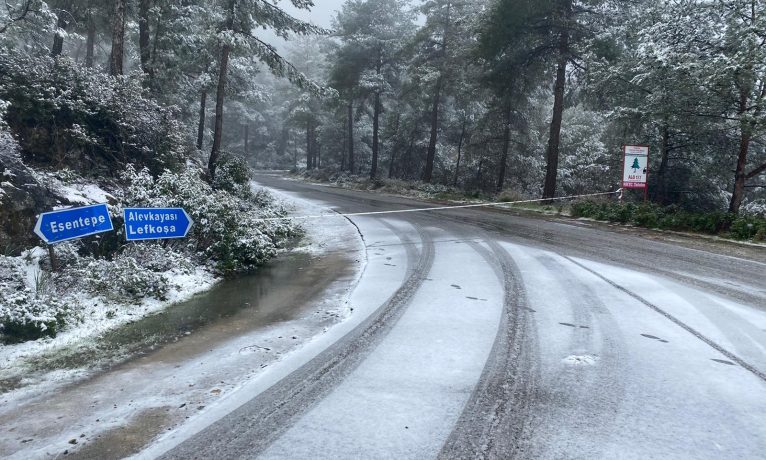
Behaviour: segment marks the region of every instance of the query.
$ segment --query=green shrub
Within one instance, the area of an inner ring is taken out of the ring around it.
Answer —
[[[766,222],[764,222],[759,225],[755,235],[753,239],[756,241],[766,241]]]
[[[719,212],[712,212],[710,213],[699,214],[695,213],[690,217],[691,223],[691,230],[704,233],[715,234],[719,233],[729,227],[733,219],[731,214]]]
[[[571,204],[571,212],[573,217],[582,217],[613,222],[625,223],[629,222],[637,226],[680,231],[692,231],[711,234],[719,234],[728,230],[730,236],[739,239],[754,239],[760,241],[766,239],[766,218],[754,215],[744,215],[738,217],[730,213],[719,212],[696,213],[683,210],[674,205],[663,207],[653,204],[614,203],[590,201],[582,201]]]
[[[631,212],[631,222],[635,225],[648,228],[657,228],[659,221],[658,211],[653,206],[644,204],[636,207],[635,211]],[[627,208],[627,205],[622,207]]]
[[[102,296],[107,299],[122,302],[137,302],[145,298],[153,298],[164,300],[169,289],[169,283],[167,277],[152,271],[143,269],[134,258],[124,254],[120,254],[111,261],[96,258],[81,269],[80,274],[85,281],[87,290],[94,294]]]
[[[766,236],[766,218],[762,217],[745,215],[737,218],[732,222],[730,229],[730,234],[733,238],[740,239],[753,239],[759,241],[763,241]]]
[[[593,218],[595,214],[595,208],[596,204],[592,201],[579,201],[581,202],[576,202],[571,205],[571,215],[574,217],[578,217]]]

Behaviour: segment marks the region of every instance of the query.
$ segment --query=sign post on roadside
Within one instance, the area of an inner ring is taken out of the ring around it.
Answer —
[[[48,244],[53,244],[113,230],[113,226],[109,214],[107,205],[102,203],[88,206],[64,209],[42,213],[38,219],[34,231],[40,238]]]
[[[42,213],[38,218],[34,231],[48,246],[51,267],[54,272],[58,269],[53,247],[56,243],[114,230],[106,203],[59,210]]]
[[[123,213],[125,225],[125,235],[127,241],[133,241],[162,239],[185,238],[193,223],[193,221],[183,208],[125,208]]]
[[[643,189],[644,193],[644,202],[648,197],[648,186],[647,182],[649,153],[649,147],[641,145],[625,145],[623,148],[623,172],[622,187],[628,189]]]

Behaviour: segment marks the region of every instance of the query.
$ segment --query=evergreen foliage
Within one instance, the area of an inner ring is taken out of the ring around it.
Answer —
[[[349,0],[340,8],[331,31],[294,17],[266,0],[7,0],[0,12],[0,179],[0,245],[13,255],[30,254],[28,228],[35,214],[60,204],[80,203],[68,191],[87,182],[108,192],[114,218],[127,205],[185,206],[198,224],[186,242],[132,253],[117,233],[92,238],[63,257],[71,285],[102,296],[111,288],[121,303],[168,293],[168,267],[155,267],[138,279],[129,276],[136,264],[149,264],[153,254],[169,257],[186,270],[205,265],[221,274],[249,271],[272,256],[297,230],[286,222],[257,220],[284,215],[268,196],[250,190],[248,166],[310,170],[310,176],[376,189],[407,190],[430,197],[544,197],[618,190],[622,173],[622,144],[649,144],[649,204],[635,204],[627,193],[627,204],[585,203],[574,205],[577,215],[652,227],[726,233],[737,238],[763,239],[762,215],[766,206],[766,40],[766,3],[758,1],[648,0],[621,2],[610,0],[422,0],[411,4],[398,0]],[[0,259],[0,321],[3,334],[23,339],[52,334],[79,315],[78,301],[64,295],[63,281],[41,281],[39,291],[22,282],[21,265]],[[280,39],[299,39],[280,47],[265,39],[264,28]],[[311,0],[290,0],[296,9],[313,8]],[[87,269],[99,273],[103,282],[82,275]]]
[[[183,162],[186,147],[182,126],[172,108],[162,106],[146,95],[137,79],[114,78],[97,71],[81,67],[67,58],[55,59],[41,56],[31,57],[17,52],[0,49],[0,96],[8,105],[4,120],[21,144],[24,159],[33,164],[57,167],[68,167],[101,176],[110,176],[122,165],[133,163],[148,167],[156,173],[166,168],[174,168]]]

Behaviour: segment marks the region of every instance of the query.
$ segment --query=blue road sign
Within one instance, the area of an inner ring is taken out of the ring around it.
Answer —
[[[124,208],[125,233],[127,241],[158,239],[182,238],[186,236],[193,223],[192,220],[183,208]]]
[[[106,204],[98,204],[88,206],[66,209],[42,213],[38,219],[34,231],[46,243],[51,244],[113,230],[113,227]]]

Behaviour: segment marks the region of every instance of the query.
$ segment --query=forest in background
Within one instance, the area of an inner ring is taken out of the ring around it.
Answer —
[[[649,198],[655,203],[700,211],[764,213],[766,158],[763,104],[766,93],[766,2],[752,0],[590,1],[553,0],[545,1],[500,0],[496,1],[428,0],[414,6],[394,0],[347,1],[338,15],[332,38],[294,48],[297,55],[313,57],[303,71],[337,90],[340,97],[325,101],[306,94],[300,99],[288,97],[288,117],[296,144],[305,131],[305,145],[296,147],[299,165],[311,169],[318,166],[381,178],[407,179],[491,192],[509,189],[528,197],[572,195],[618,189],[622,172],[622,144],[650,145]]]
[[[650,145],[650,200],[703,211],[764,212],[766,57],[766,2],[755,0],[542,0],[432,0],[413,2],[397,0],[350,0],[344,3],[329,31],[293,18],[273,4],[263,0],[16,0],[0,21],[0,38],[28,56],[66,56],[79,65],[138,81],[151,98],[172,109],[197,148],[206,154],[211,177],[221,150],[244,155],[255,167],[323,169],[378,178],[413,180],[488,192],[510,189],[527,197],[547,197],[613,190],[620,186],[622,144]],[[291,41],[279,50],[260,35],[265,28]],[[295,7],[312,9],[310,0],[294,0]]]

